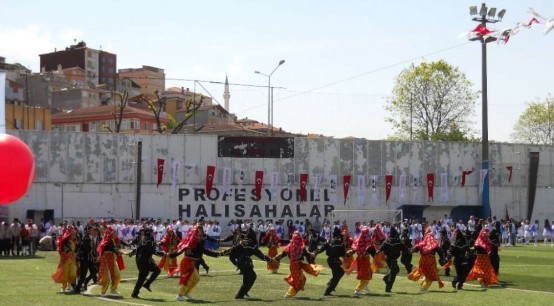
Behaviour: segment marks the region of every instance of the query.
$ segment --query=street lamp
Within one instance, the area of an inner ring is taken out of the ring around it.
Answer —
[[[478,35],[469,39],[473,41],[481,41],[482,61],[482,170],[489,170],[488,127],[487,89],[487,67],[486,44],[497,40],[497,38],[495,37],[478,34]],[[493,7],[489,9],[484,2],[478,11],[477,6],[470,6],[470,14],[475,17],[472,18],[473,21],[479,22],[482,28],[486,28],[487,23],[496,23],[502,20],[506,12],[505,8],[499,12],[496,18],[495,17],[497,9]],[[489,199],[489,176],[487,171],[487,174],[484,178],[482,195],[483,213],[486,218],[491,215]]]
[[[268,135],[271,135],[273,126],[273,97],[271,85],[271,77],[276,70],[283,64],[285,63],[285,60],[280,60],[278,64],[272,72],[268,75],[258,71],[253,72],[267,77],[268,79]]]

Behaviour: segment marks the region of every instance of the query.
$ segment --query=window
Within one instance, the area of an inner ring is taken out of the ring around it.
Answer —
[[[35,120],[35,130],[42,130],[44,129],[43,125],[43,121],[41,120]]]
[[[21,129],[22,127],[22,120],[20,119],[15,119],[15,128],[17,129]]]

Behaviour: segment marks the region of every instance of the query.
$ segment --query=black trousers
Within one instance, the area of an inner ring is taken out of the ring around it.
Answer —
[[[16,249],[17,256],[19,256],[21,251],[21,245],[19,242],[19,237],[12,237],[11,240],[10,248],[11,250],[11,254],[14,255],[14,249]]]
[[[79,276],[79,280],[75,288],[75,292],[79,293],[84,284],[85,289],[88,286],[88,282],[98,273],[98,269],[97,265],[93,262],[88,260],[80,260],[79,263],[79,269],[80,273]],[[89,275],[87,278],[87,271]]]
[[[489,257],[490,257],[491,264],[493,268],[496,275],[500,274],[499,273],[500,258],[498,254],[499,253],[491,253]]]
[[[257,274],[255,273],[252,261],[249,259],[244,262],[239,262],[239,268],[243,277],[243,281],[241,286],[235,298],[240,299],[244,298],[244,296],[248,294],[249,290],[251,289],[257,278]]]
[[[208,266],[205,261],[202,257],[197,260],[196,261],[196,268],[198,272],[199,270],[200,265],[207,271],[209,270],[209,266]]]
[[[149,287],[156,279],[160,275],[161,270],[154,262],[150,262],[148,263],[137,263],[137,267],[139,271],[138,278],[133,291],[132,295],[138,295],[140,291],[141,287]],[[151,271],[150,277],[147,276]]]
[[[452,281],[452,285],[458,289],[462,289],[463,285],[468,274],[470,270],[469,265],[466,261],[460,260],[454,260],[454,264],[456,272],[456,277],[455,275]]]
[[[444,259],[439,259],[439,264],[442,266],[448,263],[448,259],[447,261],[445,257]],[[445,276],[450,276],[450,268],[446,268],[445,271]]]
[[[387,260],[387,264],[389,268],[389,272],[383,277],[383,279],[386,285],[385,292],[390,292],[392,288],[395,281],[396,277],[400,270],[398,263],[396,259],[392,260]]]
[[[406,252],[401,255],[401,262],[405,267],[408,274],[412,272],[413,266],[411,263],[412,259],[412,255],[410,252]]]
[[[332,274],[332,276],[331,280],[327,283],[327,287],[324,294],[328,295],[332,293],[336,288],[340,280],[343,276],[345,273],[343,269],[342,268],[340,258],[328,257],[327,262],[331,270]]]

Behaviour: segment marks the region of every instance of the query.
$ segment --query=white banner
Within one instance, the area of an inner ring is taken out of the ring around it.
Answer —
[[[330,203],[335,204],[337,204],[338,200],[337,189],[338,184],[338,180],[337,175],[330,175],[329,178],[329,191]]]
[[[480,196],[482,194],[484,185],[484,181],[488,173],[488,170],[490,169],[481,169],[480,175],[479,192]]]
[[[441,184],[441,199],[444,203],[448,202],[448,174],[446,173],[442,173],[440,174]]]
[[[419,190],[420,189],[419,186],[421,185],[419,176],[415,176],[414,174],[413,181],[413,185],[412,200],[414,204],[419,203],[420,199]]]
[[[321,200],[320,199],[320,195],[322,179],[322,175],[320,174],[315,174],[314,185],[314,199],[317,201]]]
[[[365,175],[358,175],[357,183],[358,199],[358,204],[361,205],[365,205],[364,201],[365,197],[366,182],[366,178]]]
[[[405,194],[406,180],[406,176],[405,174],[401,174],[400,176],[399,185],[399,196],[401,200],[404,200],[405,198]]]
[[[239,172],[238,185],[238,189],[241,190],[245,181],[246,177],[246,171],[244,169],[240,169]]]
[[[272,195],[272,198],[275,198],[277,194],[278,190],[279,180],[279,172],[273,172],[271,173],[270,184],[270,191]]]
[[[180,168],[184,166],[184,162],[183,161],[173,160],[172,169],[173,169],[172,184],[172,190],[174,190],[176,185]]]
[[[377,189],[378,185],[378,176],[376,175],[372,175],[371,178],[372,198],[373,205],[374,204],[380,204],[379,201],[379,193]]]
[[[231,167],[224,167],[223,170],[223,177],[222,181],[223,185],[223,192],[228,194],[229,193],[231,192],[232,176],[232,171]]]
[[[5,109],[5,100],[6,102],[5,95],[5,90],[6,74],[4,71],[0,71],[0,133],[5,135],[6,131],[6,123],[5,118],[6,120]]]

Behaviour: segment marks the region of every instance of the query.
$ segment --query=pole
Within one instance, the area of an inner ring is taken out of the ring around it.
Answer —
[[[30,104],[29,97],[29,91],[28,78],[28,74],[29,73],[25,72],[25,80],[26,100],[27,116],[26,121],[27,125],[27,129],[30,130],[30,119],[29,108]],[[24,128],[24,126],[22,123],[22,127]]]
[[[137,157],[136,168],[137,166],[136,173],[137,177],[136,178],[136,209],[135,207],[136,213],[136,220],[140,220],[140,215],[141,193],[141,177],[142,173],[141,169],[142,161],[142,141],[138,141],[137,144]]]
[[[64,218],[64,183],[62,182],[60,182],[61,188],[61,221],[63,224]]]
[[[410,141],[413,141],[413,96],[411,92],[410,95]]]
[[[273,109],[274,103],[274,99],[273,92],[274,88],[273,87],[269,88],[271,89],[271,135],[273,135],[274,131],[273,132],[274,122],[274,107]]]
[[[271,75],[269,75],[268,78],[268,132],[268,136],[271,135]]]
[[[489,158],[488,135],[488,109],[487,102],[488,104],[487,89],[487,43],[485,37],[481,37],[482,47],[481,45],[482,57],[482,169],[487,171],[483,183],[482,199],[483,209],[483,214],[485,218],[490,216],[491,214],[489,199],[489,175],[488,171],[489,167]],[[486,27],[487,20],[485,16],[481,16],[481,25]]]
[[[5,134],[6,132],[6,123],[5,104],[5,90],[6,74],[4,71],[0,71],[0,134]]]

